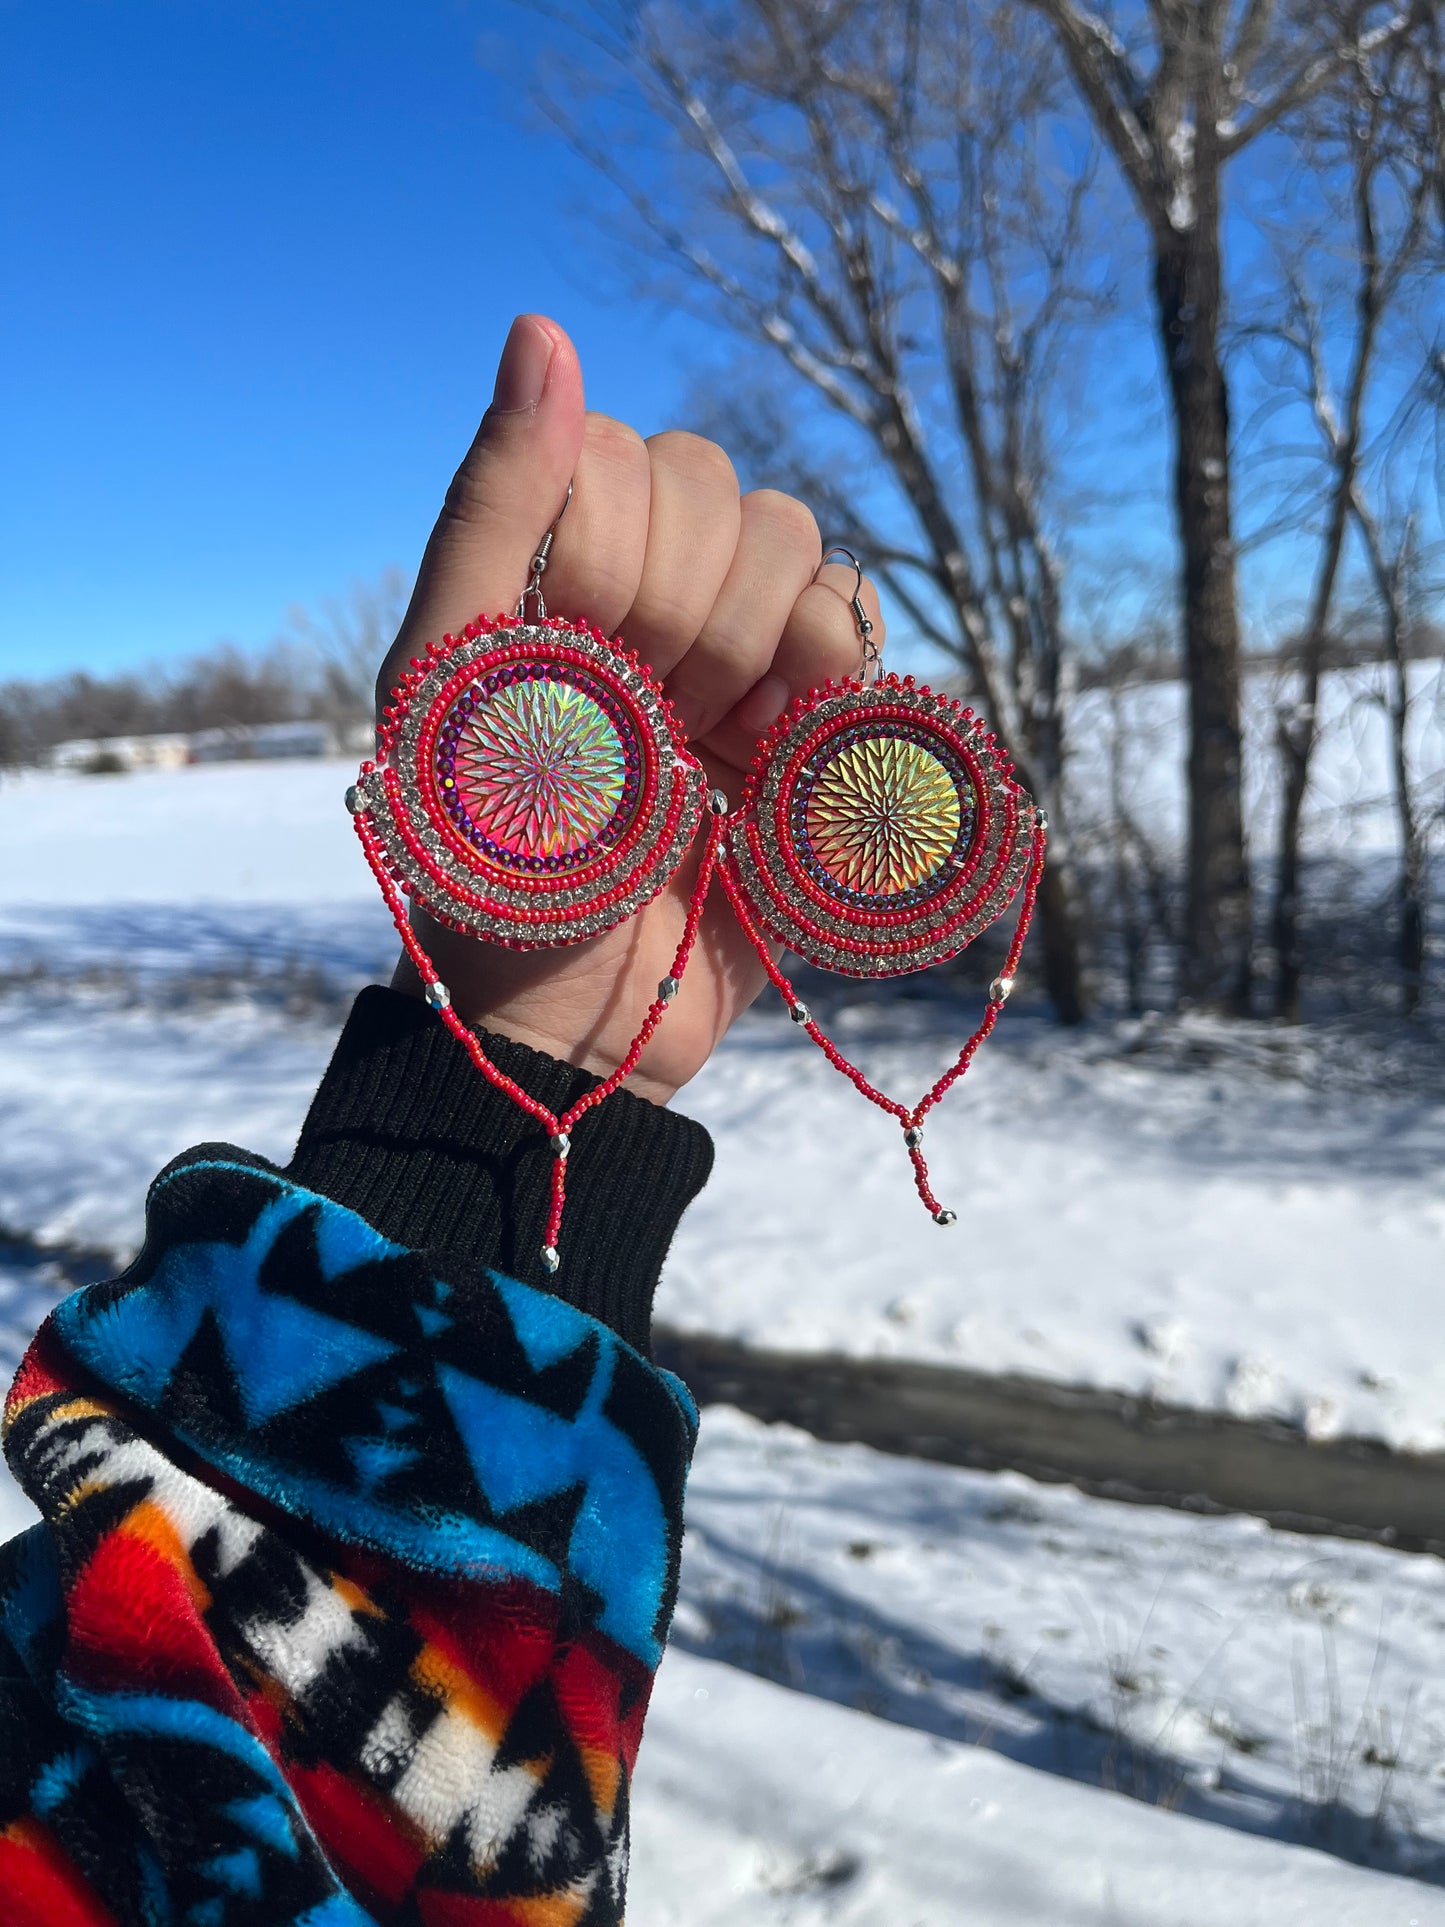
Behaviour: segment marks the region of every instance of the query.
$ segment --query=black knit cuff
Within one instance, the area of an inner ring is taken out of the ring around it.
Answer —
[[[308,1115],[287,1174],[297,1183],[356,1211],[385,1236],[408,1247],[437,1249],[545,1289],[605,1322],[638,1350],[647,1351],[652,1300],[662,1263],[681,1214],[705,1183],[712,1165],[712,1142],[701,1125],[622,1090],[586,1114],[573,1130],[559,1273],[549,1276],[540,1265],[553,1155],[538,1125],[479,1074],[463,1049],[427,1005],[394,991],[373,986],[359,993]],[[488,1057],[530,1094],[559,1115],[599,1079],[509,1039],[480,1032]]]

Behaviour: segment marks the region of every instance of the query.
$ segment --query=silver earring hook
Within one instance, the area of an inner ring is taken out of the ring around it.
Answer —
[[[559,526],[572,499],[574,484],[573,479],[569,479],[563,504],[553,522],[540,541],[530,563],[529,579],[517,603],[514,614],[518,621],[525,619],[526,604],[529,597],[535,601],[535,620],[546,621],[547,611],[541,585],[543,576],[549,564],[550,552]]]
[[[863,651],[861,679],[865,686],[877,680],[880,650],[872,640],[874,626],[861,603],[861,589],[864,578],[862,566],[855,554],[844,545],[834,545],[826,550],[819,565],[820,571],[833,555],[844,555],[855,570],[855,585],[851,600],[851,606]]]

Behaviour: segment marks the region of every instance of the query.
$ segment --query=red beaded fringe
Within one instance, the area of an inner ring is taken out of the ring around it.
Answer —
[[[451,1006],[450,995],[410,924],[407,902],[388,870],[384,851],[362,812],[352,818],[364,853],[385,898],[404,947],[421,976],[429,1000],[482,1075],[514,1101],[548,1133],[554,1153],[550,1207],[542,1252],[543,1265],[550,1271],[557,1270],[571,1132],[583,1115],[609,1097],[637,1067],[638,1061],[680,985],[696,939],[701,915],[717,864],[724,820],[714,813],[708,816],[707,832],[683,930],[666,984],[673,986],[664,994],[661,987],[625,1057],[612,1073],[559,1116],[531,1096],[487,1057],[478,1039]]]
[[[904,1131],[918,1195],[937,1222],[953,1223],[953,1215],[945,1212],[930,1187],[927,1164],[916,1136],[926,1115],[967,1071],[975,1053],[994,1028],[1011,990],[1035,906],[1045,860],[1046,832],[1038,827],[1034,835],[1032,856],[1016,927],[1003,969],[993,981],[984,1017],[951,1066],[911,1110],[877,1090],[843,1054],[808,1013],[788,978],[774,960],[767,937],[760,931],[728,866],[722,866],[718,872],[734,912],[773,982],[797,1020],[830,1061],[868,1100],[897,1119]]]

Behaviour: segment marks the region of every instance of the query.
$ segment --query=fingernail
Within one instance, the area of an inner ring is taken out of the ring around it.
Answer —
[[[770,674],[759,680],[737,706],[736,715],[745,728],[760,733],[771,725],[787,706],[790,690],[784,678]]]
[[[520,315],[512,323],[499,363],[491,407],[496,412],[510,413],[534,410],[540,402],[555,343],[548,331],[531,315]]]

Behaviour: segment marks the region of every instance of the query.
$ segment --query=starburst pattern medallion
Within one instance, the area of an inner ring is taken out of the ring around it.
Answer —
[[[504,687],[471,714],[458,747],[456,774],[460,795],[473,822],[495,845],[522,858],[544,858],[572,852],[590,843],[610,822],[623,796],[626,774],[624,749],[616,725],[596,699],[569,683],[549,676]]]
[[[955,848],[961,825],[960,801],[954,780],[939,758],[915,742],[891,736],[868,735],[848,745],[825,766],[814,783],[806,808],[806,833],[814,855],[834,879],[845,888],[871,895],[893,896],[908,891],[932,875]]]

